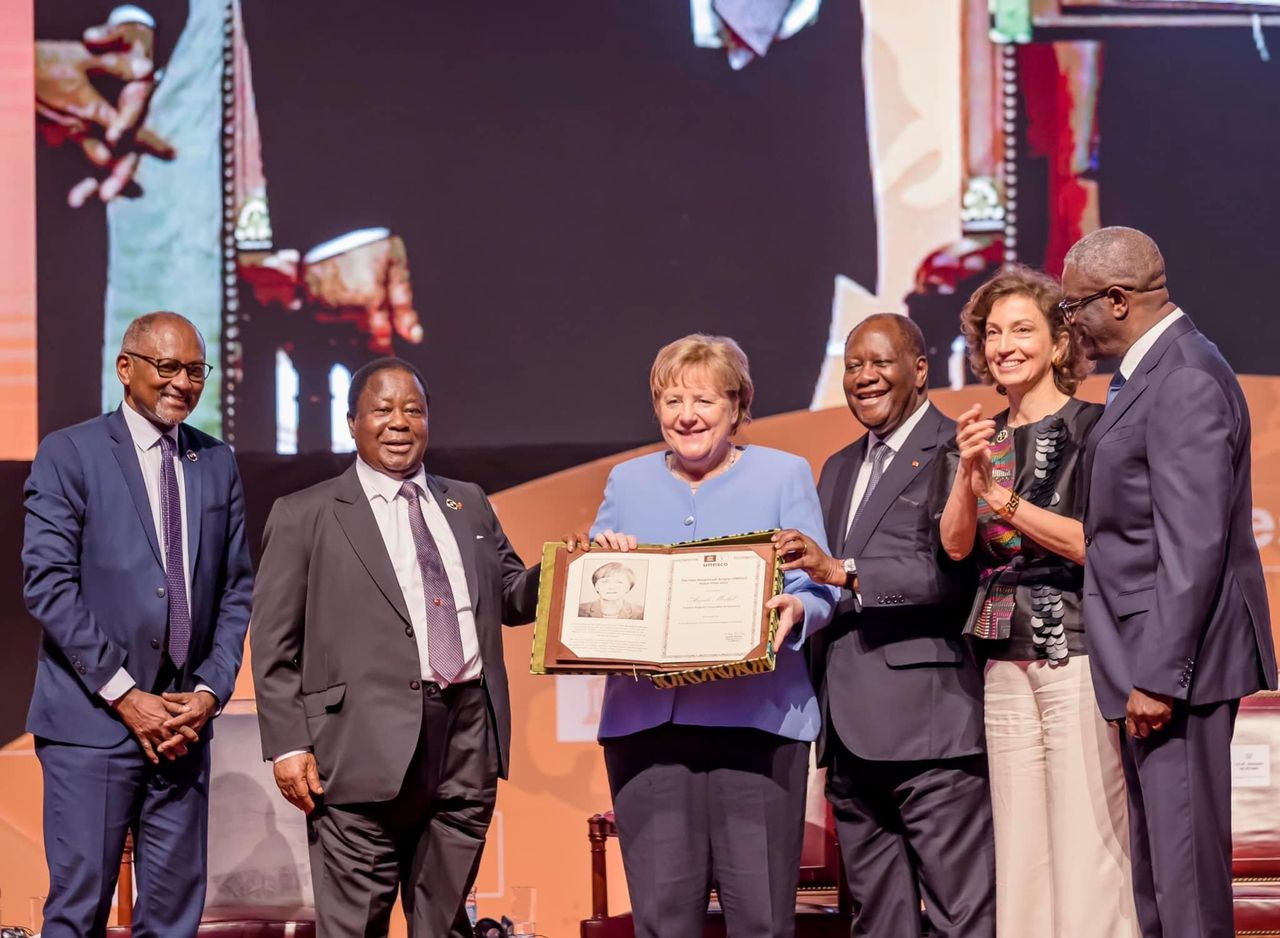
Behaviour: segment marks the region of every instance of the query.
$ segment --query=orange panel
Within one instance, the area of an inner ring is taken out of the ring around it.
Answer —
[[[0,180],[0,263],[0,460],[30,460],[34,454],[37,441],[35,246],[34,75],[33,4],[11,0],[0,5]]]

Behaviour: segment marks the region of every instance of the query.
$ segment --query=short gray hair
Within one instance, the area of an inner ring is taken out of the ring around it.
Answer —
[[[187,318],[175,312],[162,310],[150,312],[137,317],[129,323],[122,338],[120,354],[135,349],[153,331],[155,327],[163,322],[179,323],[191,329],[197,336],[202,347],[206,347],[205,339],[199,329]]]
[[[1136,229],[1119,226],[1100,228],[1086,235],[1070,248],[1065,257],[1064,264],[1073,268],[1088,281],[1099,286],[1119,285],[1140,288],[1161,287],[1166,285],[1165,263],[1160,249],[1148,235]]]

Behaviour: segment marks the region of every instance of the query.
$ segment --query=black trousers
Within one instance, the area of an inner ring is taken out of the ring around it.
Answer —
[[[395,896],[399,890],[411,938],[473,938],[465,911],[465,899],[475,877],[496,800],[498,745],[483,687],[477,682],[440,689],[433,683],[423,684],[423,722],[418,745],[398,795],[392,801],[361,804],[319,805],[308,818],[309,851],[316,905],[317,932],[320,938],[348,938],[386,936]]]
[[[809,744],[752,729],[699,727],[667,724],[644,732],[602,740],[637,938],[702,938],[710,888],[716,887],[731,938],[790,938],[794,935],[795,897],[803,835]]]
[[[872,761],[859,758],[842,745],[834,733],[828,735],[833,754],[827,777],[827,795],[832,805],[854,911],[853,938],[920,938],[922,924],[920,910],[923,899],[934,938],[993,938],[995,931],[995,881],[992,815],[985,754],[935,761]]]
[[[1193,707],[1177,703],[1169,726],[1143,740],[1122,736],[1121,752],[1128,792],[1133,882],[1137,913],[1144,938],[1231,938],[1234,934],[1231,876],[1231,743],[1238,700]]]

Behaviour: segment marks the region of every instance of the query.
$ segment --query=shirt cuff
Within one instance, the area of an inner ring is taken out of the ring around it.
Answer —
[[[154,30],[156,26],[155,20],[147,11],[136,5],[126,4],[117,7],[112,11],[107,20],[107,25],[114,26],[129,23],[137,23],[148,27]]]
[[[122,667],[99,689],[98,694],[109,704],[113,706],[130,690],[137,684],[124,667]]]
[[[297,755],[304,754],[311,751],[308,749],[300,749],[298,750],[293,750],[274,757],[271,762],[274,764]]]
[[[390,237],[390,229],[383,227],[355,230],[315,246],[308,251],[302,260],[306,264],[314,264]]]
[[[200,683],[196,685],[194,692],[204,691],[211,695],[215,700],[215,709],[213,715],[215,717],[220,715],[223,709],[223,706],[216,692],[208,685],[204,683]]]

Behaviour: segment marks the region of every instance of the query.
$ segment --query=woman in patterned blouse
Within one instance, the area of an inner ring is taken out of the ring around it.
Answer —
[[[1128,938],[1139,934],[1132,898],[1125,791],[1117,731],[1102,719],[1095,702],[1084,638],[1081,601],[1085,549],[1082,522],[1088,487],[1084,458],[1085,440],[1104,408],[1072,397],[1087,367],[1060,309],[1061,288],[1050,277],[1023,267],[1010,267],[976,290],[960,316],[974,373],[1009,398],[1009,408],[987,419],[976,405],[962,416],[946,462],[954,469],[954,484],[937,492],[941,545],[953,559],[974,555],[981,575],[978,593],[965,630],[985,660],[985,714],[996,842],[997,934],[1001,938]]]

